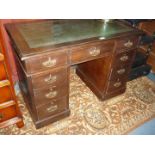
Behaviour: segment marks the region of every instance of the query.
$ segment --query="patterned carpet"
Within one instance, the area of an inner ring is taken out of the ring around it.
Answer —
[[[21,93],[19,96],[19,102],[21,110],[23,114],[25,125],[22,129],[18,129],[15,125],[8,127],[4,129],[0,129],[0,134],[15,134],[26,135],[24,134],[37,135],[57,134],[62,135],[90,135],[95,135],[93,134],[102,135],[117,135],[126,134],[143,123],[152,118],[155,118],[155,83],[154,83],[145,77],[139,78],[128,83],[126,92],[124,94],[106,101],[102,102],[97,99],[97,98],[90,90],[72,70],[70,80],[71,78],[70,89],[70,103],[71,115],[63,120],[59,121],[37,130],[35,128],[28,112],[22,99]]]

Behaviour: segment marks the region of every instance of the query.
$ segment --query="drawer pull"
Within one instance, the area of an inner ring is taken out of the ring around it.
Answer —
[[[57,110],[58,108],[58,106],[57,105],[53,105],[47,108],[47,112],[53,112]]]
[[[3,61],[4,59],[4,55],[0,53],[0,61]]]
[[[129,48],[133,46],[133,42],[132,42],[129,40],[128,42],[124,43],[124,46],[128,48]]]
[[[122,83],[120,82],[116,82],[114,85],[114,87],[118,87],[117,88],[121,86]]]
[[[45,82],[50,84],[56,82],[57,78],[56,74],[55,76],[52,76],[50,73],[49,77],[45,78],[44,80]]]
[[[52,67],[56,65],[57,60],[55,59],[47,58],[49,59],[41,64],[45,67]]]
[[[100,49],[95,47],[94,47],[89,50],[89,54],[92,56],[98,56],[100,53]]]
[[[124,74],[126,70],[123,68],[124,69],[117,70],[117,72],[119,75]]]
[[[1,121],[4,117],[2,113],[0,113],[0,119]]]
[[[45,97],[51,99],[57,96],[57,91],[54,91],[50,92],[46,94],[45,93]]]
[[[123,60],[123,62],[128,60],[130,58],[126,55],[124,57],[123,55],[120,59],[122,62]]]

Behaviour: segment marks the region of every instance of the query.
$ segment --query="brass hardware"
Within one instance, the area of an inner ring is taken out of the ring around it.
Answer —
[[[124,43],[124,46],[128,48],[132,47],[133,45],[133,41],[132,43],[129,39],[128,42]]]
[[[129,57],[126,55],[123,56],[119,59],[122,61],[127,61]]]
[[[0,53],[0,61],[3,61],[4,59],[4,55]]]
[[[50,84],[56,82],[57,78],[57,76],[56,75],[52,76],[50,73],[49,77],[45,78],[44,80],[45,82]]]
[[[126,70],[123,68],[124,69],[117,70],[117,73],[121,75],[121,74],[125,73]]]
[[[57,91],[52,91],[46,94],[45,93],[45,97],[51,99],[57,96]]]
[[[114,87],[118,87],[117,88],[121,86],[122,83],[120,82],[116,82],[114,85]]]
[[[53,112],[57,110],[58,108],[58,106],[57,105],[53,105],[47,108],[48,113],[49,112]]]
[[[52,67],[56,65],[57,60],[56,59],[52,59],[49,57],[47,61],[46,61],[41,64],[45,67]]]
[[[0,119],[1,121],[4,117],[2,113],[0,113]]]
[[[89,50],[89,54],[92,56],[98,56],[100,53],[100,49],[95,47],[94,47],[90,49]]]

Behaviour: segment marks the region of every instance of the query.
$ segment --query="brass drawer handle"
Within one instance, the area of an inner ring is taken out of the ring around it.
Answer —
[[[124,46],[128,48],[132,47],[133,45],[133,41],[132,43],[129,39],[128,42],[124,43]]]
[[[0,81],[0,89],[2,87],[9,86],[10,85],[10,81],[8,80],[2,80],[4,81]]]
[[[114,87],[118,87],[117,88],[121,86],[123,84],[120,82],[116,82],[114,85]]]
[[[94,47],[90,49],[89,50],[89,54],[92,56],[96,56],[100,55],[100,49],[95,47]]]
[[[3,61],[4,59],[4,55],[0,53],[0,61]]]
[[[1,121],[4,117],[4,116],[1,112],[0,114],[0,119]]]
[[[126,70],[123,68],[124,69],[117,70],[117,73],[121,75],[122,74],[124,74]]]
[[[49,111],[50,113],[55,111],[59,108],[58,107],[57,105],[53,105],[51,106],[46,109],[48,113]]]
[[[123,62],[128,60],[130,58],[126,55],[124,57],[123,55],[120,59],[122,62],[123,60]]]
[[[53,76],[50,74],[48,78],[47,76],[44,80],[45,82],[50,84],[56,82],[57,78],[56,74],[55,76]]]
[[[57,96],[57,91],[52,91],[46,94],[45,95],[46,98],[51,99]]]
[[[57,61],[56,59],[47,58],[49,59],[41,64],[45,67],[54,67],[56,65]]]

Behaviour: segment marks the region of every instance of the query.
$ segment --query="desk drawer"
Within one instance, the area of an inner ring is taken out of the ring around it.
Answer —
[[[119,79],[123,79],[127,78],[130,70],[130,65],[117,65],[117,66],[113,68],[109,79],[111,80],[109,81],[114,80],[115,80],[119,78]]]
[[[6,73],[4,64],[1,60],[0,65],[0,81],[6,79]]]
[[[128,51],[121,53],[117,54],[114,59],[115,59],[113,65],[114,66],[127,65],[131,63],[132,63],[133,58],[135,54],[135,50],[130,50],[132,51]]]
[[[68,105],[68,98],[66,97],[65,97],[52,101],[48,102],[48,103],[37,108],[38,118],[40,120],[53,115],[56,114],[57,114],[69,108]]]
[[[138,37],[137,36],[133,36],[131,37],[126,37],[122,39],[117,40],[116,49],[119,53],[121,50],[126,50],[134,48],[136,48],[136,47],[138,43]]]
[[[34,97],[36,106],[43,105],[41,104],[49,103],[50,101],[59,97],[65,96],[69,93],[68,89],[68,85],[67,83],[69,82],[65,82],[64,84],[60,86],[61,85],[57,86],[52,86],[48,88],[38,89],[39,90],[34,90]]]
[[[64,81],[68,80],[68,69],[66,68],[61,68],[57,69],[53,69],[52,71],[45,72],[40,74],[37,74],[32,76],[32,81],[33,87],[34,89],[38,89],[43,87],[47,87],[48,85],[48,87],[52,85],[56,85],[54,86],[60,85],[64,83]]]
[[[55,67],[67,65],[67,53],[65,52],[56,52],[58,53],[53,53],[46,55],[37,56],[32,58],[29,58],[29,59],[25,61],[26,65],[27,74],[28,73],[34,73],[47,70],[55,68]]]
[[[100,57],[104,55],[107,55],[108,53],[113,51],[114,46],[114,42],[113,41],[109,42],[109,41],[107,42],[100,43],[94,44],[86,45],[78,47],[79,48],[72,49],[71,54],[71,64],[74,64],[87,61],[90,60],[92,60],[96,58]]]
[[[125,88],[126,84],[126,79],[121,80],[121,79],[118,78],[118,79],[111,81],[109,81],[106,93],[108,94],[109,93],[117,91],[123,88]]]
[[[1,109],[0,107],[0,124],[2,122],[10,119],[17,116],[16,109],[17,108],[13,105],[14,106],[10,106],[6,108]]]

